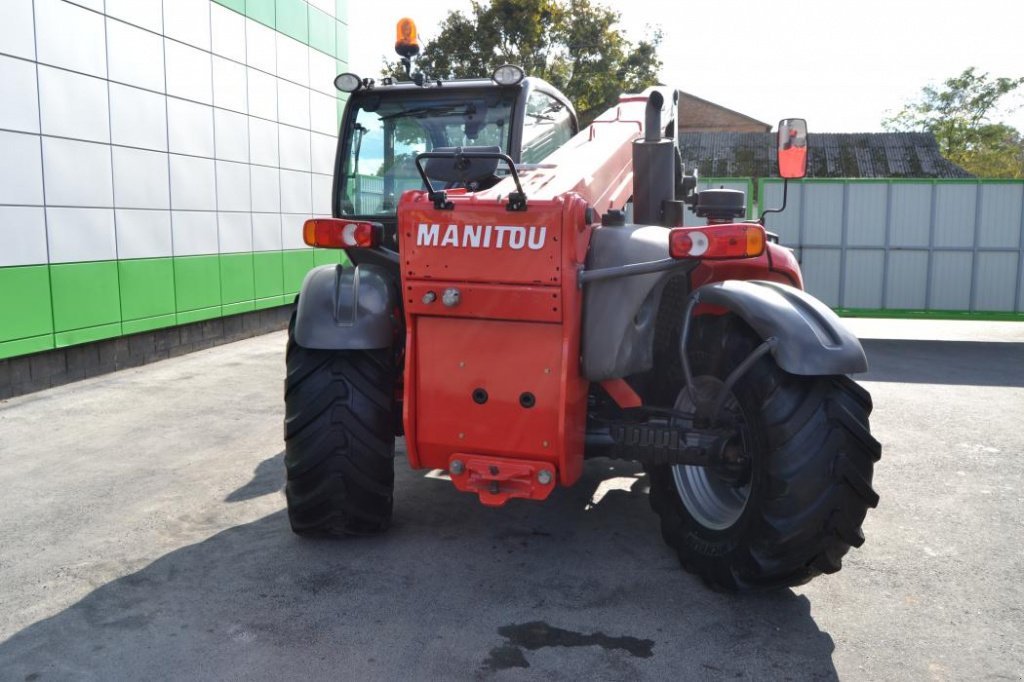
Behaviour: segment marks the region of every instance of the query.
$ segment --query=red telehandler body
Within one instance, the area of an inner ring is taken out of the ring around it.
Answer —
[[[395,438],[402,434],[412,467],[446,470],[455,486],[496,507],[513,498],[539,500],[579,479],[586,458],[605,457],[638,461],[650,476],[650,498],[666,539],[686,568],[717,588],[737,590],[795,585],[839,569],[842,555],[863,542],[860,524],[877,499],[870,482],[881,448],[869,432],[870,396],[845,375],[867,369],[862,347],[829,308],[804,292],[797,259],[757,222],[746,221],[743,193],[720,189],[695,192],[696,177],[683,175],[675,137],[676,92],[662,88],[627,96],[580,132],[569,100],[551,86],[505,65],[490,80],[381,82],[341,75],[337,85],[350,93],[340,135],[332,219],[309,220],[303,228],[308,245],[344,248],[353,265],[320,266],[306,276],[289,333],[286,388],[286,492],[292,529],[301,535],[370,534],[383,532],[391,521]],[[780,123],[779,162],[788,177],[801,177],[806,156],[806,127],[796,118]],[[681,227],[685,207],[708,219],[704,226]]]

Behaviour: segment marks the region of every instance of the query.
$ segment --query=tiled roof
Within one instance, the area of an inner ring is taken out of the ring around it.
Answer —
[[[810,133],[809,137],[808,177],[972,178],[965,170],[941,157],[935,137],[929,133]],[[695,132],[679,134],[679,140],[684,166],[688,170],[697,167],[702,177],[769,177],[775,175],[776,153],[774,133]]]

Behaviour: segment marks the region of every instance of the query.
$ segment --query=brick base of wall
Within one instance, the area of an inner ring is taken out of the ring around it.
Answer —
[[[288,305],[164,329],[0,360],[0,400],[124,369],[138,366],[286,328],[294,306]]]

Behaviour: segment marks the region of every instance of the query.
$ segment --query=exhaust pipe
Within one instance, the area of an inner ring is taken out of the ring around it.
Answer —
[[[675,199],[675,171],[676,139],[663,137],[662,112],[666,99],[662,90],[650,90],[645,113],[645,125],[644,138],[633,142],[633,214],[635,223],[640,224],[673,227],[681,225],[682,210],[674,210],[672,203]],[[671,91],[672,105],[676,107],[677,97],[676,91]]]

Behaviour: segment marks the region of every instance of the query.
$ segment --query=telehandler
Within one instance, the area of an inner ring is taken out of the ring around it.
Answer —
[[[495,507],[515,498],[539,501],[579,480],[585,459],[600,457],[638,461],[649,476],[651,505],[660,518],[662,535],[684,567],[718,590],[790,587],[840,569],[843,555],[863,543],[862,521],[879,500],[870,483],[881,445],[869,433],[870,395],[846,376],[868,368],[862,346],[827,306],[805,292],[796,257],[757,221],[746,220],[744,193],[725,189],[696,190],[696,176],[684,174],[676,140],[677,93],[663,87],[625,96],[581,131],[571,102],[553,86],[504,64],[485,80],[435,80],[418,73],[406,81],[339,75],[335,85],[349,94],[340,131],[333,192],[333,218],[307,220],[303,237],[310,246],[344,249],[351,264],[318,266],[305,277],[289,330],[285,389],[286,495],[291,528],[300,535],[363,535],[383,532],[392,521],[395,439],[403,434],[410,466],[447,471],[454,486]],[[780,174],[787,180],[805,175],[807,131],[802,119],[783,119],[778,130]],[[397,49],[407,65],[416,51],[414,26],[399,24]],[[704,226],[682,227],[684,208],[707,220]]]

